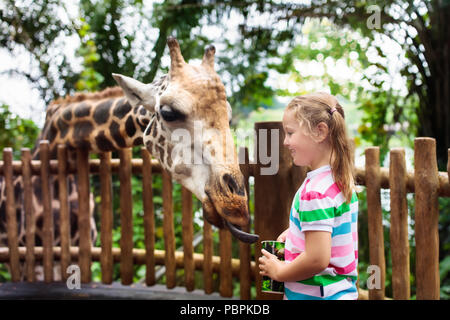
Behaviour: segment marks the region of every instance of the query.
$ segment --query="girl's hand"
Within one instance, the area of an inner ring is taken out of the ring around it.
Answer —
[[[259,261],[260,275],[267,276],[274,280],[279,281],[280,272],[284,264],[282,261],[278,260],[278,258],[264,249],[261,250],[263,256],[259,258]]]
[[[289,231],[289,227],[288,229],[286,229],[283,233],[279,235],[276,241],[283,242],[287,241],[286,240],[287,235]]]

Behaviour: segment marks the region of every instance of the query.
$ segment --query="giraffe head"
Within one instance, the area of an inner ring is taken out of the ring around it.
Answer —
[[[212,45],[206,48],[201,65],[195,66],[185,62],[176,39],[170,36],[167,41],[170,52],[171,63],[168,75],[151,84],[144,84],[134,79],[125,76],[114,74],[115,79],[122,88],[130,104],[134,106],[143,105],[151,114],[151,119],[144,133],[143,141],[150,153],[158,158],[163,168],[171,173],[173,178],[187,188],[202,201],[204,219],[219,228],[228,227],[234,236],[245,242],[255,242],[259,236],[242,232],[239,227],[247,225],[249,221],[247,197],[243,176],[241,172],[229,124],[231,117],[231,107],[227,100],[224,86],[214,69],[214,59],[215,49]]]

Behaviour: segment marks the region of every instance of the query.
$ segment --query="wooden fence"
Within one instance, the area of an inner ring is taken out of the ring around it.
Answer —
[[[120,277],[123,285],[132,285],[134,265],[146,265],[145,284],[151,286],[155,284],[155,266],[164,265],[166,269],[166,285],[168,289],[176,287],[176,269],[184,269],[184,282],[188,292],[195,289],[194,270],[202,270],[205,295],[214,292],[213,273],[219,273],[219,294],[224,297],[233,296],[233,277],[239,280],[241,299],[250,299],[250,291],[253,280],[257,289],[257,299],[280,299],[280,295],[261,294],[261,280],[255,264],[260,255],[261,243],[256,243],[253,258],[250,245],[239,242],[239,257],[232,257],[232,241],[236,241],[227,229],[219,230],[219,257],[213,254],[213,231],[210,224],[204,221],[203,232],[203,253],[195,253],[193,246],[193,206],[191,193],[182,187],[183,252],[175,251],[173,199],[172,194],[173,187],[171,177],[143,147],[140,159],[132,159],[131,149],[119,150],[120,159],[111,159],[111,153],[101,153],[98,159],[90,159],[87,151],[77,150],[76,163],[67,162],[67,148],[59,145],[56,160],[50,160],[48,143],[41,143],[41,161],[32,161],[29,150],[23,148],[21,160],[14,162],[11,149],[5,147],[0,168],[6,189],[8,248],[0,248],[0,262],[11,264],[11,281],[20,281],[19,262],[25,260],[27,281],[34,281],[34,264],[42,260],[45,282],[52,282],[54,260],[60,261],[62,271],[74,261],[80,266],[82,283],[92,282],[91,265],[93,261],[100,261],[102,282],[109,285],[113,280],[113,265],[120,262]],[[394,299],[410,299],[410,286],[407,193],[415,193],[416,288],[418,299],[439,299],[438,196],[450,197],[450,161],[447,172],[437,172],[435,142],[432,138],[416,138],[415,143],[414,172],[406,172],[404,149],[390,150],[390,168],[380,168],[378,147],[367,148],[365,152],[366,162],[365,168],[356,168],[356,184],[366,186],[367,194],[370,264],[380,266],[383,287],[368,292],[360,291],[360,298],[384,299],[385,261],[380,189],[390,189],[391,213],[390,241],[392,256],[392,282]],[[306,175],[306,169],[293,166],[289,153],[283,146],[283,130],[280,122],[255,123],[257,146],[261,140],[260,134],[266,135],[267,150],[271,150],[271,141],[278,139],[279,165],[277,175],[261,175],[261,168],[267,167],[256,153],[256,163],[249,163],[248,149],[240,148],[246,160],[241,166],[249,195],[249,177],[254,176],[254,212],[252,213],[255,233],[260,234],[260,240],[274,239],[288,227],[289,215],[292,198]],[[78,226],[80,234],[79,246],[70,244],[67,180],[67,174],[77,174],[79,199],[89,199],[89,175],[98,174],[100,179],[101,247],[94,247],[90,235],[89,201],[80,201]],[[133,231],[131,189],[131,174],[142,174],[145,241],[145,249],[133,248]],[[31,204],[31,175],[41,175],[44,212],[43,247],[34,247],[35,224]],[[16,214],[14,208],[13,176],[22,175],[24,183],[24,206],[26,223],[26,247],[18,247]],[[162,174],[164,250],[155,250],[155,229],[152,176]],[[120,182],[120,215],[121,227],[120,248],[113,248],[112,229],[113,225],[112,188],[111,173],[118,173]],[[59,183],[61,246],[53,247],[54,227],[50,199],[49,175],[55,175]],[[62,272],[61,276],[65,281],[67,274]]]

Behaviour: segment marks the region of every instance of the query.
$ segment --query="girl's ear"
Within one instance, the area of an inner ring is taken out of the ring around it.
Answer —
[[[314,140],[318,143],[325,141],[328,136],[329,132],[329,128],[327,124],[324,122],[320,122],[316,127],[316,129],[314,135]]]

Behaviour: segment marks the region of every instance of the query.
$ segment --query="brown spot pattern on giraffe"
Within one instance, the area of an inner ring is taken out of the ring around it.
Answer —
[[[125,99],[120,99],[116,104],[113,111],[113,115],[120,119],[124,118],[131,110],[131,106],[127,100]]]
[[[136,132],[136,128],[134,124],[133,117],[133,115],[129,115],[125,123],[125,126],[126,132],[129,137],[133,137],[134,136]]]
[[[80,117],[85,117],[89,116],[90,112],[90,106],[87,104],[83,102],[84,103],[81,103],[76,107],[74,112],[75,116],[75,117],[82,118]]]
[[[102,151],[113,151],[115,148],[113,144],[106,136],[104,131],[102,129],[98,135],[95,139],[98,149]]]
[[[103,124],[107,122],[109,120],[110,116],[110,110],[112,106],[114,100],[110,99],[102,102],[98,104],[95,108],[95,110],[93,116],[94,119],[97,124]]]
[[[90,148],[90,146],[89,137],[94,128],[92,123],[89,121],[80,121],[76,123],[75,122],[74,129],[73,137],[74,141],[74,145],[75,147]]]
[[[117,122],[113,121],[112,121],[109,127],[111,135],[114,140],[120,149],[126,147],[126,143],[121,133],[120,132],[120,126]]]

